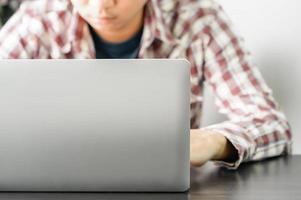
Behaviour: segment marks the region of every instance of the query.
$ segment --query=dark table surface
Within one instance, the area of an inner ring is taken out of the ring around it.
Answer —
[[[181,200],[212,199],[216,200],[223,199],[251,200],[258,199],[286,199],[301,199],[301,186],[300,182],[301,174],[301,155],[299,156],[291,156],[269,159],[265,161],[248,163],[241,165],[239,169],[234,171],[224,169],[209,163],[202,167],[195,169],[191,169],[191,188],[189,192],[185,193],[0,193],[0,200],[4,199],[15,200],[36,200],[40,199],[51,200],[101,200],[105,199],[110,200],[163,200]]]

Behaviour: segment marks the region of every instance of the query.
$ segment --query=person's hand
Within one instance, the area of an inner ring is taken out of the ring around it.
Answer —
[[[197,167],[201,166],[210,160],[232,160],[237,156],[237,152],[231,143],[222,134],[210,131],[206,131],[198,129],[191,129],[190,132],[190,164],[195,167]]]

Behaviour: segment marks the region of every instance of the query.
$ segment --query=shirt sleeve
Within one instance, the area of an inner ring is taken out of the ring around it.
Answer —
[[[261,160],[265,158],[272,157],[291,152],[291,129],[286,117],[275,100],[272,95],[272,91],[267,85],[257,67],[250,60],[250,53],[245,49],[243,41],[234,30],[230,21],[219,5],[214,11],[214,17],[206,29],[206,39],[203,44],[204,54],[204,71],[205,79],[213,89],[215,96],[215,102],[220,113],[227,115],[229,120],[216,124],[201,128],[201,129],[214,131],[224,135],[232,144],[238,152],[238,160],[232,163],[219,161],[216,163],[231,169],[236,169],[242,162],[249,161]]]
[[[26,8],[21,6],[16,12],[7,22],[0,30],[0,59],[17,59],[22,58],[26,59],[29,58],[33,58],[36,53],[38,53],[39,45],[39,40],[35,35],[30,29],[34,26],[38,32],[40,26],[36,26],[35,21],[33,21],[29,13],[26,13]]]

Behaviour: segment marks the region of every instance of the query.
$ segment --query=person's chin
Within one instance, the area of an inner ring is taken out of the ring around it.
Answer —
[[[106,25],[100,24],[102,25],[98,24],[89,24],[96,30],[100,30],[113,31],[117,29],[115,27],[111,25]]]
[[[118,25],[116,24],[112,24],[98,23],[90,22],[90,25],[96,30],[100,30],[113,31],[117,31],[118,29]]]
[[[93,18],[89,20],[94,24],[98,26],[111,26],[115,24],[116,22],[116,18]]]

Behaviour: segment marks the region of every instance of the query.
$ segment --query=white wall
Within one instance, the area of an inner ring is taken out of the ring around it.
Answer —
[[[255,62],[256,62],[267,82],[274,92],[274,96],[279,103],[286,114],[292,126],[294,144],[293,149],[293,153],[297,154],[301,154],[301,21],[301,0],[218,0],[231,18],[236,27],[245,39],[247,46],[251,51]],[[209,124],[216,123],[226,118],[218,114],[212,100],[213,99],[211,89],[207,87],[205,94],[205,104],[202,124],[205,126]]]

